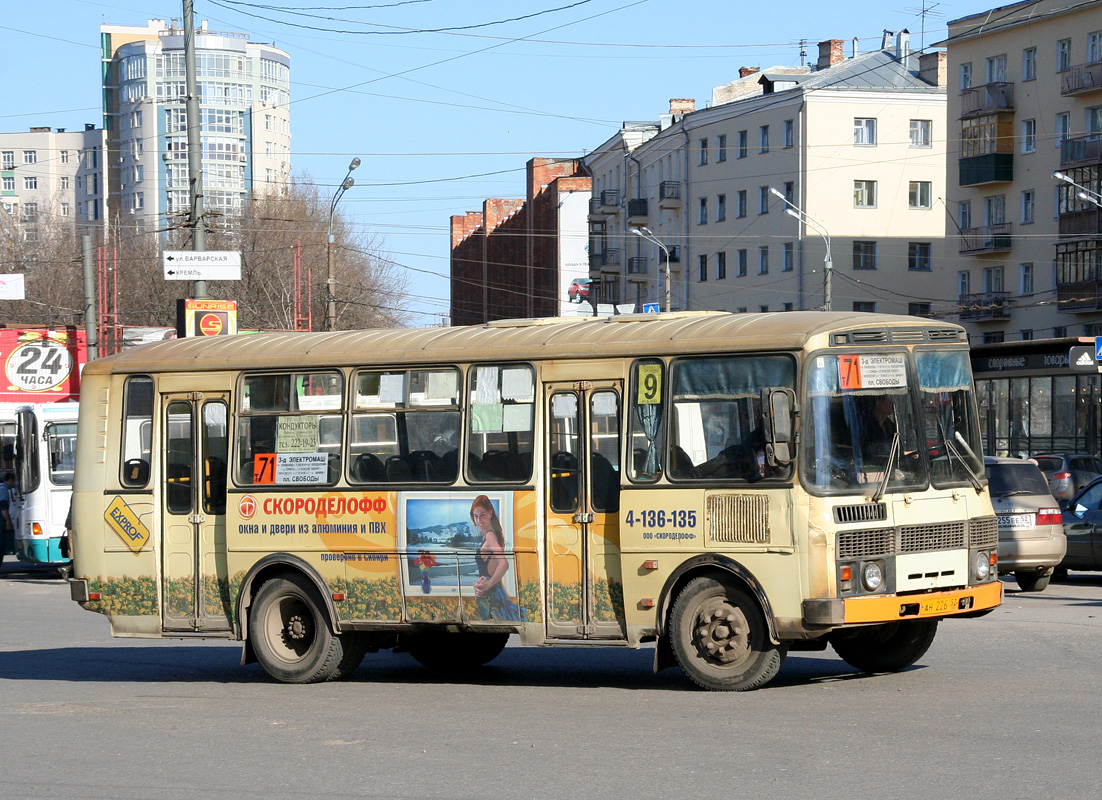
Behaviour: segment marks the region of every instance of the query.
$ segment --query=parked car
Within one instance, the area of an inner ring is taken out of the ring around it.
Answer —
[[[574,278],[568,289],[568,299],[572,302],[580,303],[584,300],[588,300],[589,296],[591,279],[587,278]]]
[[[1061,511],[1036,463],[1031,460],[989,456],[984,459],[992,503],[998,519],[998,568],[1000,574],[1013,574],[1022,591],[1031,592],[1041,591],[1047,587],[1055,568],[1064,557],[1067,545],[1063,528]]]
[[[1053,453],[1032,456],[1048,480],[1052,495],[1064,506],[1081,489],[1092,480],[1102,474],[1102,459],[1096,456],[1084,454]]]
[[[1102,476],[1087,484],[1070,502],[1062,514],[1064,531],[1067,539],[1067,553],[1057,568],[1057,572],[1062,573],[1069,569],[1093,571],[1102,570]]]

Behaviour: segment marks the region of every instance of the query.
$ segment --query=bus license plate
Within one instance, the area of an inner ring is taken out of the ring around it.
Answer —
[[[920,606],[920,614],[936,614],[959,610],[960,597],[940,597],[921,601]]]

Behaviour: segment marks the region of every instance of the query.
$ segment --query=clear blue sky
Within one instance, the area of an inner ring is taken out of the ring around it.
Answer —
[[[817,41],[832,39],[859,39],[862,52],[876,48],[884,29],[910,29],[914,49],[922,46],[921,0],[851,0],[844,2],[741,3],[715,0],[305,0],[194,0],[196,23],[206,18],[212,29],[247,32],[254,41],[270,42],[291,53],[292,167],[335,189],[354,155],[363,161],[339,209],[412,277],[410,305],[416,324],[434,324],[448,309],[449,216],[479,209],[485,197],[523,197],[525,161],[534,156],[575,157],[598,147],[626,120],[656,120],[672,98],[695,98],[703,108],[713,88],[736,78],[739,66],[799,65],[801,38],[810,63],[817,58]],[[0,131],[19,131],[38,124],[79,130],[87,121],[100,125],[99,26],[182,17],[182,0],[6,0],[0,24],[0,48],[5,62]],[[945,22],[1000,5],[970,0],[926,2],[925,45],[943,39]]]

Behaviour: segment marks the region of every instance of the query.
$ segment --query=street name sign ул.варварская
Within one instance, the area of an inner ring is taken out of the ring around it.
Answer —
[[[165,280],[185,280],[189,281],[206,280],[216,281],[223,280],[241,280],[241,253],[236,251],[164,251],[162,255]]]

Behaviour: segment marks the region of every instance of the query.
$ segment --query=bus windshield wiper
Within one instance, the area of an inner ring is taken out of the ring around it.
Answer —
[[[872,502],[878,502],[884,495],[897,459],[900,448],[901,436],[898,430],[895,431],[884,472],[876,491],[872,497]]]
[[[943,437],[946,447],[950,454],[956,458],[965,469],[968,474],[970,481],[978,494],[982,494],[982,481],[976,474],[966,460],[956,448],[948,437]],[[969,455],[975,458],[975,454],[958,431],[954,431],[954,436],[965,449]]]

